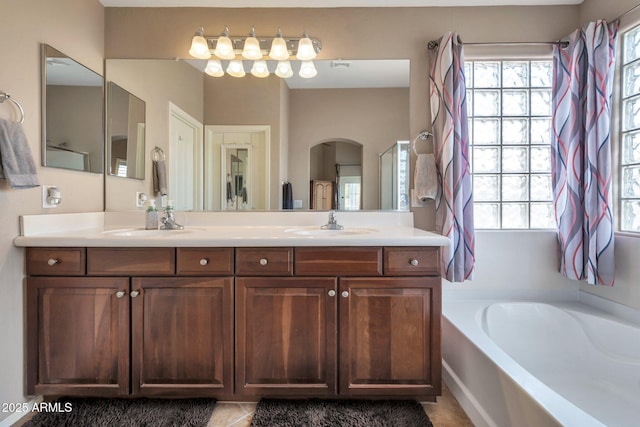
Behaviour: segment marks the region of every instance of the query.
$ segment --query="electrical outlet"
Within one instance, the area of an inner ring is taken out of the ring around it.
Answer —
[[[298,199],[297,199],[293,201],[293,207],[296,209],[301,209],[302,207],[302,200]]]
[[[62,200],[61,193],[58,187],[56,186],[42,185],[42,208],[56,208],[60,204]]]
[[[142,192],[136,192],[136,201],[135,199],[136,207],[139,208],[144,207],[145,203],[146,202],[148,197],[147,197],[146,193]]]

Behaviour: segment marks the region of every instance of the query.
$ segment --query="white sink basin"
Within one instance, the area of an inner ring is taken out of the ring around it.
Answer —
[[[132,229],[127,229],[107,230],[102,233],[107,236],[122,237],[168,237],[172,235],[179,234],[189,233],[192,231],[188,229],[178,230],[149,230],[141,228],[130,228]]]
[[[299,235],[308,236],[327,237],[334,236],[357,235],[367,234],[372,233],[376,231],[375,229],[367,228],[348,227],[340,230],[322,229],[318,227],[312,228],[306,228],[290,229],[286,231]]]

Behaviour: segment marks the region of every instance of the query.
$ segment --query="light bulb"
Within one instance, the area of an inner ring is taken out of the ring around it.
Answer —
[[[235,59],[235,54],[233,49],[233,45],[228,35],[228,27],[225,27],[225,30],[217,40],[216,47],[214,51],[214,55],[221,59]]]
[[[258,39],[255,36],[255,32],[252,26],[252,28],[249,37],[245,40],[242,55],[245,59],[256,60],[262,59],[262,53]]]
[[[317,74],[317,70],[314,65],[313,61],[302,61],[301,64],[299,72],[299,76],[303,78],[312,78],[316,76]]]
[[[293,75],[293,71],[289,60],[281,60],[283,61],[279,61],[277,65],[275,74],[279,77],[284,78],[288,78],[292,76]]]
[[[313,43],[306,33],[305,33],[301,39],[299,40],[298,47],[296,54],[296,58],[299,60],[313,60],[316,56],[316,52],[313,46]]]
[[[210,59],[207,63],[207,65],[204,71],[207,74],[214,77],[220,77],[224,75],[224,71],[221,63],[220,60],[214,59]]]
[[[237,59],[232,59],[234,60],[231,60],[226,70],[228,74],[234,77],[243,77],[246,75],[242,61]]]
[[[189,54],[194,57],[200,59],[209,59],[211,56],[208,45],[207,41],[203,35],[204,30],[202,26],[198,31],[197,31],[192,39],[191,48],[190,46]]]
[[[263,78],[268,77],[270,73],[269,72],[266,61],[264,60],[255,60],[251,69],[251,74],[256,77]]]
[[[280,30],[278,32],[272,42],[271,48],[270,50],[269,57],[275,60],[287,60],[289,57],[286,41],[282,37]]]

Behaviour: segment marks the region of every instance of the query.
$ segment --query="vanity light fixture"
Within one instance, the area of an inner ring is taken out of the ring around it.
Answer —
[[[243,57],[250,60],[261,60],[263,56],[258,39],[255,36],[255,32],[254,27],[252,27],[248,37],[245,39],[242,54]]]
[[[289,53],[286,42],[282,36],[280,28],[278,31],[275,38],[273,38],[269,55],[271,59],[282,61],[289,59]]]
[[[301,64],[299,72],[299,76],[303,78],[312,78],[316,76],[317,74],[317,70],[314,65],[313,61],[307,60],[306,61],[302,61]]]
[[[305,32],[300,40],[299,39],[298,48],[296,54],[296,58],[303,61],[310,60],[314,59],[316,56],[316,52],[313,46],[313,42],[308,36],[306,32]]]
[[[221,61],[217,59],[209,59],[207,62],[206,68],[205,68],[204,72],[209,75],[215,77],[220,77],[224,75],[224,70]]]
[[[246,75],[241,58],[254,61],[251,68],[251,74],[257,77],[266,77],[270,74],[267,65],[267,59],[278,61],[275,74],[283,78],[291,77],[293,73],[289,57],[301,61],[300,76],[307,78],[311,78],[318,74],[312,61],[322,47],[320,40],[309,36],[305,31],[301,37],[287,37],[282,35],[281,29],[278,29],[275,37],[257,37],[253,26],[248,36],[230,36],[227,25],[220,36],[205,36],[203,27],[199,28],[192,40],[190,55],[199,59],[209,59],[204,73],[216,77],[226,74],[221,60],[229,61],[226,72],[233,76],[240,77]],[[211,59],[211,53],[217,57]]]
[[[278,62],[275,73],[278,77],[284,78],[288,78],[292,76],[293,75],[293,71],[289,60],[283,60]]]
[[[230,75],[234,77],[243,77],[246,75],[242,61],[242,60],[238,59],[234,59],[230,61],[226,71]]]
[[[214,51],[214,55],[221,59],[226,59],[230,60],[235,58],[234,48],[230,38],[229,39],[228,27],[226,25],[225,29],[221,35],[217,40],[216,46]]]
[[[196,32],[192,40],[191,46],[189,52],[190,55],[196,58],[201,59],[209,59],[211,56],[207,40],[204,37],[204,28],[200,27]]]
[[[259,59],[261,60],[258,60],[254,61],[251,70],[251,74],[256,77],[261,78],[269,77],[270,73],[265,60]]]

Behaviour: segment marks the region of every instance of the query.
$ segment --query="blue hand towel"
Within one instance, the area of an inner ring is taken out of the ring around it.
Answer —
[[[39,186],[36,167],[30,148],[23,129],[22,124],[4,119],[0,119],[0,178],[6,179],[10,187],[14,189],[25,189]]]

